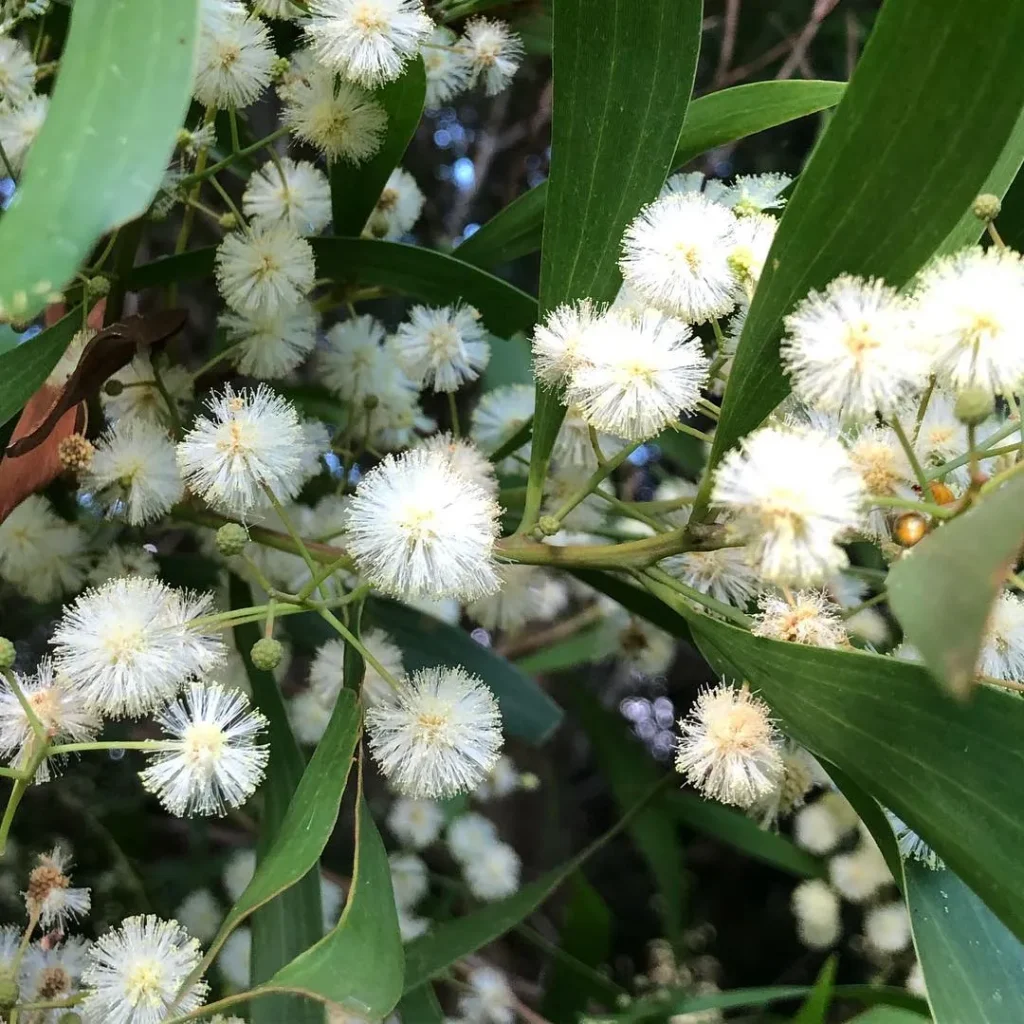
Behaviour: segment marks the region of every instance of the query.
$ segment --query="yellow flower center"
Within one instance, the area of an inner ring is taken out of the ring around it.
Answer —
[[[675,244],[676,252],[692,273],[697,274],[700,269],[702,261],[696,246],[688,242],[680,241]]]
[[[352,20],[356,26],[366,34],[381,33],[388,27],[388,22],[378,4],[371,2],[365,2],[358,5],[353,12]]]
[[[131,662],[135,656],[145,650],[146,644],[143,630],[137,625],[117,626],[111,629],[104,642],[104,647],[114,663]]]
[[[134,1007],[162,1007],[164,1003],[162,987],[163,973],[159,963],[154,960],[144,960],[131,967],[125,976],[125,994],[128,1002]]]
[[[397,525],[406,532],[411,540],[418,541],[430,539],[436,536],[435,524],[436,518],[436,513],[434,509],[414,506],[407,506],[397,519]]]
[[[226,738],[222,729],[215,724],[207,722],[198,722],[189,726],[183,737],[183,756],[186,762],[191,768],[206,771],[212,770],[220,759],[226,744]]]
[[[763,743],[765,729],[764,717],[759,710],[746,703],[738,703],[721,715],[715,715],[708,725],[708,737],[720,749],[731,752],[747,751],[755,749]]]
[[[867,322],[862,320],[861,322],[848,325],[844,339],[844,344],[855,360],[860,367],[868,353],[880,347],[881,343]]]

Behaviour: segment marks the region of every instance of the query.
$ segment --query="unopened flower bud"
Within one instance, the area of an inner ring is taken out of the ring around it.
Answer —
[[[95,450],[93,445],[83,435],[75,433],[63,438],[58,446],[58,459],[63,470],[76,476],[82,474],[90,468]]]
[[[254,666],[258,669],[264,671],[271,671],[278,667],[283,657],[283,647],[280,642],[272,638],[262,638],[255,643],[251,650],[251,656]]]
[[[956,418],[962,423],[969,426],[976,426],[981,424],[993,414],[995,406],[994,399],[989,390],[976,385],[967,388],[957,396],[954,411]]]
[[[105,296],[109,293],[111,285],[109,278],[99,275],[89,279],[87,285],[87,292],[90,297],[101,297]]]
[[[270,75],[272,80],[276,81],[283,77],[289,70],[291,65],[290,60],[286,57],[277,57],[272,62],[270,66]]]
[[[226,212],[218,218],[218,223],[221,228],[228,231],[233,230],[238,227],[238,217],[232,212]]]
[[[226,523],[216,531],[215,539],[218,551],[226,557],[236,556],[242,552],[249,540],[248,532],[243,526],[237,523]]]
[[[552,536],[558,533],[562,528],[561,522],[552,515],[541,516],[537,524],[537,530],[543,537]]]
[[[180,148],[188,147],[191,143],[193,136],[192,132],[185,128],[180,128],[176,136],[176,146]]]
[[[106,394],[111,397],[118,397],[124,390],[124,385],[118,380],[112,378],[107,380],[103,389]]]
[[[972,213],[979,219],[985,222],[989,222],[995,219],[999,214],[1001,210],[1001,202],[999,197],[993,194],[985,193],[977,196],[972,205]]]
[[[521,773],[519,780],[520,786],[524,791],[534,791],[538,789],[540,785],[540,778],[534,773],[531,772]]]
[[[364,397],[363,402],[364,407],[368,412],[376,409],[379,404],[379,399],[377,395],[369,394]]]

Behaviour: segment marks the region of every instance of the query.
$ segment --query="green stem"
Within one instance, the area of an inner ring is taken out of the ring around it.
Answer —
[[[264,485],[264,490],[290,536],[296,544],[297,550],[312,575],[315,576],[317,572],[317,565],[287,512],[282,504],[269,486]],[[327,596],[321,590],[321,596],[326,600]]]
[[[889,599],[887,591],[883,590],[882,591],[853,607],[843,610],[841,617],[845,620],[850,619],[864,610],[885,602]]]
[[[749,617],[741,611],[683,583],[663,570],[651,565],[639,574],[645,576],[657,583],[674,591],[692,602],[697,603],[723,617],[745,628],[749,628],[751,621]]]
[[[247,342],[248,338],[242,338],[221,349],[212,356],[195,371],[191,375],[191,379],[193,383],[229,356],[236,350]]]
[[[644,523],[657,532],[665,532],[666,527],[656,519],[642,511],[642,503],[627,503],[599,489],[593,493],[596,497],[606,502],[623,516]]]
[[[694,543],[683,528],[634,541],[608,545],[576,545],[560,546],[536,543],[520,537],[511,537],[497,543],[496,554],[500,557],[517,563],[572,568],[624,568],[648,565],[670,555],[694,549]]]
[[[720,417],[720,407],[702,396],[698,400],[698,406],[700,411],[714,420],[718,421]]]
[[[597,489],[601,483],[637,449],[642,442],[635,442],[622,449],[603,464],[599,466],[578,491],[571,495],[555,513],[552,518],[559,523],[578,505]]]
[[[1021,424],[1015,421],[1009,421],[986,438],[982,440],[978,446],[978,451],[985,452],[990,447],[1021,428]],[[969,463],[971,456],[970,451],[939,466],[928,475],[929,480],[941,479],[950,472]]]
[[[344,553],[332,562],[320,568],[303,586],[295,596],[296,601],[300,603],[306,600],[318,586],[341,569],[345,569],[351,559]],[[369,592],[369,585],[364,584],[365,592]]]
[[[449,391],[447,394],[450,422],[452,434],[455,439],[459,439],[461,435],[459,418],[457,406],[456,395],[455,391]]]
[[[698,429],[682,423],[676,422],[671,425],[671,429],[694,437],[708,444],[713,443],[713,437],[710,435]]]
[[[211,176],[210,183],[220,196],[236,219],[239,226],[244,225],[245,220],[240,210],[239,210],[230,196],[215,176]]]
[[[132,750],[155,751],[165,749],[174,749],[175,743],[171,741],[149,740],[136,741],[114,740],[112,741],[100,741],[58,745],[50,748],[50,754],[54,755],[109,750]]]
[[[955,514],[955,509],[926,502],[889,496],[870,495],[866,503],[870,507],[878,507],[904,509],[941,519],[952,518]]]
[[[154,383],[168,410],[168,414],[175,437],[180,438],[184,432],[176,402],[168,390],[160,372],[155,355],[151,355],[151,361],[154,377]]]
[[[185,188],[199,183],[227,168],[237,161],[254,153],[287,135],[290,130],[286,127],[281,127],[262,139],[212,165],[208,168],[204,166],[200,167],[198,156],[196,171],[181,181],[179,187]]]
[[[230,133],[232,148],[232,155],[237,156],[241,150],[236,111],[234,106],[228,107],[228,114]]]
[[[1024,471],[1024,462],[1017,462],[1013,466],[989,479],[985,484],[981,486],[979,493],[983,495],[990,492],[998,487],[1007,480],[1021,472]]]
[[[894,416],[891,422],[892,428],[896,434],[913,471],[923,496],[930,493],[927,478],[913,448],[906,434],[898,417]]]
[[[350,644],[377,673],[397,691],[399,683],[382,665],[376,658],[342,622],[328,610],[320,608],[320,614],[342,637],[346,643]]]
[[[31,729],[37,741],[44,746],[49,740],[46,729],[36,714],[33,707],[26,697],[14,673],[9,669],[5,669],[2,674],[25,714],[28,720]]]
[[[927,387],[919,404],[915,420],[913,439],[914,445],[918,442],[921,427],[927,411],[933,393],[936,385],[936,378],[931,376]]]

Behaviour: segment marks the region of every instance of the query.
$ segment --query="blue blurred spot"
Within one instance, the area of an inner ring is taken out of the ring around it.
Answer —
[[[435,145],[441,148],[447,148],[451,145],[452,139],[451,134],[447,129],[441,128],[435,131],[433,137]]]
[[[478,231],[481,225],[475,223],[470,223],[465,226],[462,237],[464,240],[470,237]]]
[[[336,477],[340,475],[342,470],[342,461],[332,452],[328,452],[323,456],[331,475]]]
[[[642,466],[647,464],[651,460],[652,454],[647,445],[642,445],[628,457],[628,461],[632,464],[638,466]]]
[[[14,196],[16,188],[15,181],[9,177],[4,177],[0,179],[0,209],[6,210]]]
[[[467,157],[461,157],[453,164],[453,176],[458,187],[465,190],[471,188],[475,181],[475,168],[472,160]]]

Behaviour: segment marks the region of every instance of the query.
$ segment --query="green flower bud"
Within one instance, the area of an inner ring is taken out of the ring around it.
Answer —
[[[981,424],[993,414],[995,406],[993,395],[985,388],[976,385],[967,388],[957,396],[954,411],[956,418],[962,423],[969,426],[976,426]]]
[[[244,549],[249,540],[247,529],[238,523],[227,523],[219,528],[215,536],[218,551],[227,558],[240,554]]]
[[[280,665],[283,655],[283,647],[280,642],[272,638],[262,638],[255,643],[250,652],[253,663],[256,668],[263,671],[272,671]]]
[[[6,670],[12,668],[15,662],[16,654],[14,645],[10,640],[5,637],[0,637],[0,670]]]
[[[226,212],[219,217],[218,222],[220,227],[228,231],[233,230],[238,227],[238,217],[232,212]]]
[[[1001,210],[1001,202],[999,197],[993,194],[986,193],[977,196],[972,205],[972,211],[975,217],[983,221],[988,222],[994,220],[999,214]]]
[[[289,58],[285,57],[278,57],[271,63],[270,70],[271,80],[276,81],[283,77],[289,71],[291,64]]]
[[[105,383],[103,391],[110,397],[117,397],[125,390],[122,382],[112,378]]]
[[[364,408],[368,411],[374,410],[379,404],[379,399],[377,395],[369,394],[364,397],[363,402]]]
[[[105,296],[109,293],[111,285],[109,278],[100,275],[92,277],[88,281],[87,289],[90,297],[101,297]]]
[[[558,533],[562,528],[561,522],[553,516],[549,515],[541,516],[537,524],[537,531],[544,537],[551,536]]]

